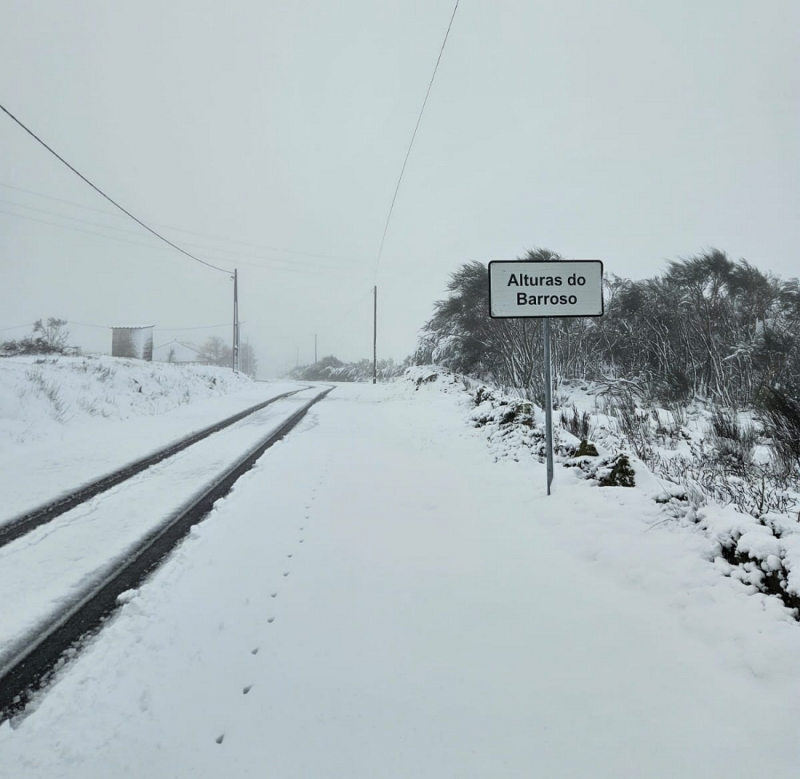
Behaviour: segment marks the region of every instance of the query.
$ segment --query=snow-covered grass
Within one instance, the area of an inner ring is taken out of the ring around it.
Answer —
[[[693,533],[702,532],[714,545],[710,560],[720,573],[738,580],[751,592],[775,597],[800,620],[800,516],[796,512],[800,497],[797,483],[777,475],[766,446],[759,442],[754,420],[747,414],[738,415],[696,405],[683,409],[641,409],[630,399],[598,399],[595,388],[583,381],[562,388],[562,404],[570,404],[554,414],[554,459],[596,486],[630,486],[619,476],[630,471],[635,489],[645,492],[662,514],[652,525],[672,525]],[[410,369],[405,376],[418,388],[431,383],[448,393],[461,395],[467,423],[483,432],[495,460],[534,457],[541,462],[545,456],[545,432],[543,411],[528,402],[438,368],[418,367]],[[580,439],[588,440],[594,450],[588,454]]]
[[[0,360],[0,447],[9,444],[20,445],[56,434],[65,425],[81,425],[98,418],[125,420],[136,416],[161,414],[199,399],[219,396],[240,390],[252,384],[247,376],[213,366],[187,366],[107,357],[19,356]]]

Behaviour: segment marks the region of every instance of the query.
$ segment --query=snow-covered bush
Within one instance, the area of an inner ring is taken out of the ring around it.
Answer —
[[[374,368],[372,360],[366,358],[355,362],[346,363],[331,355],[323,357],[315,364],[306,366],[299,366],[291,370],[288,375],[289,378],[302,381],[322,381],[367,382],[372,381]],[[387,381],[402,376],[404,372],[410,363],[410,357],[402,363],[396,363],[391,359],[378,360],[376,370],[378,380]]]
[[[554,459],[593,485],[640,489],[659,506],[665,518],[655,524],[668,522],[704,533],[715,545],[714,565],[722,574],[739,580],[752,591],[775,596],[800,620],[800,516],[796,513],[800,497],[799,485],[781,476],[750,424],[729,410],[694,407],[687,410],[643,409],[634,398],[621,404],[626,416],[621,420],[610,415],[620,403],[595,404],[593,412],[574,403],[569,422],[577,410],[580,421],[586,415],[594,440],[580,440],[565,429],[555,429]],[[545,461],[545,434],[542,410],[494,387],[463,380],[450,372],[428,366],[410,369],[406,377],[420,387],[429,385],[445,391],[463,393],[467,421],[485,435],[494,460],[519,460],[524,453]],[[646,462],[636,456],[636,447],[647,455]]]

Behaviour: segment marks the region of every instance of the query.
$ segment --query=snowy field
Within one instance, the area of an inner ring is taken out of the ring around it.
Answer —
[[[474,425],[475,409],[461,389],[438,382],[338,386],[287,439],[269,450],[145,586],[127,596],[120,612],[21,721],[0,726],[0,777],[42,779],[100,777],[256,777],[329,778],[644,777],[798,777],[800,747],[800,627],[783,605],[723,571],[714,539],[698,524],[663,522],[668,507],[645,488],[598,487],[580,468],[556,467],[553,496],[545,496],[545,469],[525,448]]]
[[[0,359],[0,492],[3,496],[0,523],[87,481],[112,471],[177,439],[274,396],[303,385],[292,382],[253,382],[248,376],[213,366],[187,366],[104,357],[20,357]]]

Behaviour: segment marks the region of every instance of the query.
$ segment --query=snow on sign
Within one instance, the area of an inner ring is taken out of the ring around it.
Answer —
[[[489,263],[489,282],[490,314],[491,318],[546,317],[594,317],[603,315],[603,298],[602,291],[603,263],[599,260],[566,260],[562,261],[494,261]]]

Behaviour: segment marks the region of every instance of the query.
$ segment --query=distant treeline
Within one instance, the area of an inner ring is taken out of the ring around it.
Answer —
[[[697,396],[742,409],[779,395],[800,403],[800,282],[796,279],[782,280],[742,260],[733,261],[722,251],[712,249],[699,255],[670,262],[665,273],[638,282],[609,274],[604,282],[605,314],[602,318],[551,319],[554,381],[566,378],[626,382],[643,397],[666,404],[682,403]],[[467,262],[452,274],[446,299],[436,302],[433,316],[424,327],[414,360],[420,364],[432,363],[503,386],[517,388],[538,402],[543,398],[542,320],[534,319],[490,319],[488,304],[488,270],[482,262]],[[563,258],[547,249],[530,251],[519,260],[559,261]]]
[[[334,356],[330,355],[322,358],[315,364],[296,367],[288,374],[290,378],[298,380],[321,381],[364,382],[371,381],[373,376],[373,361],[366,358],[355,362],[345,363]],[[411,357],[401,363],[397,363],[391,359],[377,361],[377,376],[379,380],[387,380],[400,376],[411,363]]]

